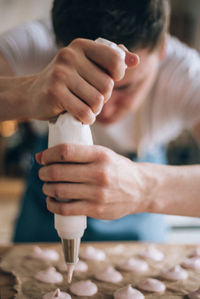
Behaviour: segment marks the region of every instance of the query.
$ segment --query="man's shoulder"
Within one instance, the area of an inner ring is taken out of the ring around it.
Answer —
[[[200,68],[200,55],[198,51],[193,48],[190,47],[184,43],[179,40],[175,37],[170,36],[168,39],[167,43],[166,52],[166,56],[163,61],[162,65],[176,65],[176,62],[182,64],[182,65],[197,66]]]

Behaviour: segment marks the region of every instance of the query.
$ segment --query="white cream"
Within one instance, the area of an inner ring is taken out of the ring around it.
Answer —
[[[169,269],[162,272],[161,275],[162,278],[168,280],[184,280],[188,278],[188,274],[186,270],[185,270],[181,267],[178,265],[175,266]]]
[[[114,295],[114,299],[143,299],[145,298],[143,294],[139,291],[131,287],[131,285],[130,284],[125,287],[121,288],[114,292],[113,297]]]
[[[71,297],[68,293],[64,292],[61,292],[60,289],[56,289],[54,292],[50,292],[44,295],[43,298],[44,299],[71,299]]]
[[[59,272],[58,273],[54,267],[50,267],[45,270],[39,272],[34,275],[36,276],[34,276],[37,280],[48,283],[61,283],[63,280],[63,276]]]
[[[121,281],[123,277],[122,277],[121,273],[117,271],[111,266],[109,266],[109,267],[103,270],[96,273],[95,276],[96,279],[101,281],[113,283],[117,283]]]
[[[80,250],[79,256],[83,259],[89,260],[104,261],[106,259],[106,255],[104,251],[96,248],[92,246],[88,246],[85,248]]]
[[[143,273],[147,271],[148,271],[149,267],[147,263],[147,262],[137,259],[133,258],[129,258],[128,260],[124,262],[119,265],[118,266],[119,269],[123,271],[128,271],[138,273]]]
[[[190,269],[191,269],[199,271],[200,269],[200,257],[194,257],[190,258],[187,258],[183,261],[181,265],[185,268]]]
[[[148,278],[140,282],[138,286],[140,290],[141,289],[145,291],[159,293],[163,293],[165,291],[166,287],[164,283],[156,279]]]
[[[143,257],[144,258],[149,259],[153,261],[158,261],[158,262],[163,260],[164,256],[164,254],[159,250],[155,247],[151,245],[152,246],[150,246],[141,252],[140,251],[139,256]]]
[[[33,251],[30,255],[32,258],[44,260],[54,261],[58,261],[59,259],[59,255],[57,251],[52,249],[48,249],[44,248],[44,249],[37,246],[34,246]]]
[[[74,283],[70,286],[70,290],[74,295],[79,296],[92,296],[96,294],[98,290],[97,285],[92,282],[89,280],[84,280],[86,281],[81,281]]]

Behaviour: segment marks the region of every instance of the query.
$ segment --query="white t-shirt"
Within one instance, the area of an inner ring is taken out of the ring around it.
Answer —
[[[139,147],[142,152],[152,149],[154,146],[167,143],[179,134],[183,128],[192,128],[196,123],[200,122],[200,57],[199,53],[183,44],[174,38],[170,37],[167,46],[167,55],[161,63],[155,83],[143,106],[140,121],[140,140]],[[44,68],[55,55],[58,49],[56,45],[54,36],[50,21],[46,20],[35,21],[25,24],[3,34],[0,38],[0,50],[7,59],[13,71],[17,75],[23,75],[38,72]],[[136,150],[136,136],[138,133],[138,122],[136,123],[134,114],[131,111],[125,118],[112,125],[106,126],[96,122],[92,127],[93,134],[95,143],[106,146],[121,154],[125,154]]]

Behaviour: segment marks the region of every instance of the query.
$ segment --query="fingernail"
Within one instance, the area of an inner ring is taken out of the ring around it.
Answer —
[[[38,152],[40,153],[35,154],[35,158],[38,163],[41,164],[42,164],[42,152]]]

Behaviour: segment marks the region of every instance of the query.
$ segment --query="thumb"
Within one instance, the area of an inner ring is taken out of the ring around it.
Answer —
[[[140,62],[140,57],[136,54],[129,51],[124,45],[120,44],[118,46],[125,51],[126,56],[125,57],[125,62],[127,66],[128,67],[132,67],[137,66]]]

